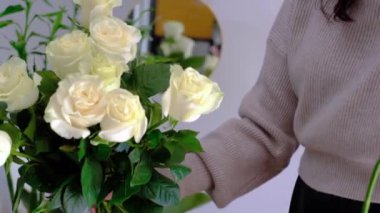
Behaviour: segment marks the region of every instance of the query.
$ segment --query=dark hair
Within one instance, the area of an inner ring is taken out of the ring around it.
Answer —
[[[350,16],[349,12],[352,7],[358,0],[338,0],[338,2],[335,6],[333,12],[333,14],[331,14],[329,18],[331,18],[331,15],[333,16],[334,20],[337,20],[347,22],[352,22],[353,20],[354,19]],[[324,0],[321,0],[321,8],[326,15],[324,8]],[[326,1],[330,1],[332,0],[328,0]]]

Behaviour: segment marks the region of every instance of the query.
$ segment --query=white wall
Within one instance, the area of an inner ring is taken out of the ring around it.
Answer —
[[[224,121],[233,116],[237,116],[237,112],[239,104],[243,96],[254,84],[258,76],[263,60],[265,48],[265,41],[276,14],[283,0],[204,0],[212,9],[219,20],[222,29],[223,37],[223,49],[222,58],[218,68],[213,77],[214,80],[218,82],[225,93],[225,99],[220,109],[216,112],[208,116],[201,118],[197,123],[186,126],[200,131],[202,136],[218,126]],[[300,150],[293,159],[290,166],[284,172],[261,187],[235,201],[224,209],[219,210],[212,204],[207,205],[192,212],[196,213],[211,213],[215,212],[232,213],[258,212],[259,213],[280,213],[287,212],[294,182],[297,176],[297,170],[300,154]],[[3,189],[0,197],[0,212],[8,212],[3,209],[6,201]],[[2,176],[0,171],[0,186],[2,190],[4,185]],[[132,5],[139,0],[126,0],[128,5]],[[0,59],[4,61],[5,55],[0,52]],[[122,14],[126,10],[118,10],[117,14]]]
[[[237,116],[237,111],[241,100],[243,96],[254,84],[258,76],[262,64],[265,51],[265,41],[271,26],[278,11],[282,3],[282,0],[213,0],[204,0],[212,9],[215,13],[221,25],[223,38],[223,49],[221,62],[218,69],[212,78],[219,83],[225,93],[225,99],[220,109],[215,113],[204,117],[197,123],[192,126],[202,131],[202,133],[207,133],[224,121],[233,116]],[[195,213],[212,213],[216,212],[227,213],[283,213],[288,212],[289,205],[294,184],[297,177],[298,162],[299,162],[301,151],[300,149],[293,158],[291,164],[286,170],[276,177],[262,186],[248,194],[236,200],[225,208],[220,210],[216,208],[214,204],[210,204],[193,211]]]

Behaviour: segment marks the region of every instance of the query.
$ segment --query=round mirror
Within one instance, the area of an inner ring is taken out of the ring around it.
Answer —
[[[116,12],[121,15],[126,11],[130,11],[128,19],[131,24],[141,27],[144,37],[141,43],[140,54],[144,55],[153,59],[170,60],[175,63],[179,63],[184,67],[193,67],[205,75],[210,76],[216,68],[219,61],[222,46],[220,29],[215,16],[209,7],[200,0],[142,0],[134,4],[133,0]]]

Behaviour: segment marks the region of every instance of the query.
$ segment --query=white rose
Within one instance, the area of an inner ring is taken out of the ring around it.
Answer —
[[[175,65],[171,67],[171,74],[170,85],[168,89],[164,94],[162,100],[162,108],[165,116],[171,115],[170,116],[177,120],[185,122],[192,122],[198,119],[203,114],[207,114],[217,109],[220,105],[223,98],[223,94],[218,85],[192,68],[188,68],[184,71],[180,65]]]
[[[11,153],[12,141],[10,137],[7,132],[1,131],[0,129],[0,166],[3,166],[7,160],[10,154]]]
[[[176,21],[166,21],[164,25],[164,35],[166,38],[170,38],[177,39],[181,37],[183,35],[184,31],[184,27],[183,23]]]
[[[91,20],[98,16],[112,16],[112,12],[113,8],[118,7],[122,5],[122,0],[74,0],[74,4],[75,3],[81,6],[81,24],[85,27],[89,27]]]
[[[121,89],[117,89],[109,93],[107,100],[108,104],[107,103],[106,114],[101,124],[101,131],[98,136],[106,140],[113,142],[125,142],[133,137],[138,144],[145,133],[147,128],[147,119],[145,115],[145,111],[141,104],[138,96],[134,95],[126,90]]]
[[[141,39],[141,32],[136,27],[128,25],[121,20],[116,18],[110,17],[98,17],[91,22],[90,26],[90,30],[91,38],[94,48],[100,53],[104,55],[115,62],[119,60],[127,63],[132,60],[136,57],[137,49],[137,44]]]
[[[59,78],[63,79],[70,74],[77,73],[79,72],[80,67],[88,66],[88,62],[91,58],[91,48],[90,41],[87,35],[80,31],[76,30],[59,38],[49,43],[46,49],[46,52],[48,61],[51,65],[53,70]]]
[[[173,40],[168,40],[161,43],[160,47],[162,51],[165,56],[169,56],[176,53],[182,53],[185,58],[191,57],[193,55],[193,51],[195,43],[194,40],[184,36],[182,36],[178,38]]]
[[[38,89],[34,82],[28,75],[25,61],[24,61],[17,57],[13,57],[6,62],[0,66],[0,102],[4,102],[8,104],[7,111],[11,112],[16,111],[22,110],[30,107],[37,101],[39,94]]]
[[[127,65],[119,61],[114,62],[103,56],[99,54],[93,58],[90,69],[89,74],[99,76],[104,82],[107,91],[110,91],[114,89],[120,88],[121,78],[122,74],[127,71],[129,69]]]
[[[59,83],[59,87],[54,95],[51,97],[45,112],[44,118],[46,122],[50,123],[52,129],[60,136],[67,139],[75,138],[76,139],[89,137],[90,133],[88,127],[98,124],[103,118],[105,111],[106,102],[105,99],[105,91],[102,80],[98,76],[82,75],[82,76],[73,74],[69,76],[64,80]]]

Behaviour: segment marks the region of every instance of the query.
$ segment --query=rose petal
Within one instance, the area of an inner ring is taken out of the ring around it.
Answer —
[[[12,142],[11,138],[10,137],[7,132],[1,131],[0,132],[0,167],[5,164],[5,163],[11,152]]]
[[[133,127],[128,127],[124,128],[114,129],[107,130],[103,130],[99,133],[99,137],[105,140],[112,142],[118,142],[120,143],[125,142],[132,138],[133,136]]]
[[[76,128],[71,126],[65,122],[61,120],[55,120],[50,123],[51,128],[60,136],[66,139],[75,139],[86,138],[90,135],[90,131],[88,129],[84,129]]]
[[[148,123],[147,118],[146,118],[142,121],[140,126],[135,127],[134,140],[135,138],[136,143],[139,143],[144,135],[147,129]]]

